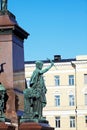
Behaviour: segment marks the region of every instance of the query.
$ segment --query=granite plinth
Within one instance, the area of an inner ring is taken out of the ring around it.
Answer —
[[[49,125],[43,123],[39,123],[29,122],[24,122],[19,125],[19,130],[54,130],[54,128],[49,126]]]
[[[16,20],[16,18],[11,12],[7,11],[4,12],[0,11],[0,64],[3,64],[3,70],[0,74],[0,81],[4,86],[6,89],[7,94],[8,98],[8,100],[6,102],[6,114],[5,112],[6,117],[10,119],[12,123],[17,123],[17,116],[16,111],[19,110],[23,110],[24,103],[23,92],[22,92],[25,88],[25,81],[24,58],[24,39],[26,39],[27,38],[29,34],[19,26]]]
[[[4,123],[6,122],[0,122],[0,130],[15,130],[15,126],[10,125],[6,124]]]

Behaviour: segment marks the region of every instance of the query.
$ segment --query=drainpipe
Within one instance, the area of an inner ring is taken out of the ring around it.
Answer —
[[[77,123],[77,82],[76,78],[77,80],[76,71],[76,64],[72,62],[71,63],[71,64],[75,71],[75,103],[76,107],[75,110],[75,114],[76,120],[75,118],[76,122],[76,130],[78,130]]]

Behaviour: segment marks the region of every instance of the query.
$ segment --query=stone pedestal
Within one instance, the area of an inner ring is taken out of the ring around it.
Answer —
[[[24,63],[24,47],[23,42],[24,44],[24,39],[26,39],[29,34],[19,26],[14,15],[8,11],[4,14],[0,13],[0,64],[4,63],[3,67],[3,71],[4,72],[0,73],[0,81],[5,87],[7,91],[8,99],[6,107],[6,114],[7,118],[10,118],[12,122],[16,122],[14,121],[17,120],[16,111],[19,110],[23,110],[23,94],[22,92],[25,88],[25,80]]]
[[[6,123],[0,122],[0,130],[15,130],[15,126],[4,124]]]
[[[46,124],[40,123],[42,124],[38,123],[26,122],[25,123],[21,123],[19,126],[19,130],[53,130],[55,129]]]

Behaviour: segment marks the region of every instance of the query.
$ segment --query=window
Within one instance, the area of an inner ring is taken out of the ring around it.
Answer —
[[[87,74],[84,74],[84,84],[87,84]]]
[[[69,95],[69,106],[74,106],[74,95]]]
[[[85,123],[87,127],[87,116],[85,116]]]
[[[60,77],[59,76],[55,76],[55,86],[59,86],[60,84]]]
[[[87,92],[85,95],[85,105],[87,105]]]
[[[26,78],[26,84],[29,89],[30,86],[30,78]]]
[[[60,117],[55,117],[55,124],[56,128],[60,128]]]
[[[57,95],[55,97],[55,106],[60,106],[60,97],[61,96]]]
[[[74,85],[74,75],[69,75],[69,83],[70,87],[72,85]]]
[[[70,127],[75,127],[75,116],[71,116],[70,119]]]

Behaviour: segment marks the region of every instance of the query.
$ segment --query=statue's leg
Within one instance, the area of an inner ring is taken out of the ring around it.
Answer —
[[[42,114],[42,109],[40,99],[36,99],[36,101],[34,101],[34,105],[33,110],[35,119],[36,118],[41,118]]]

